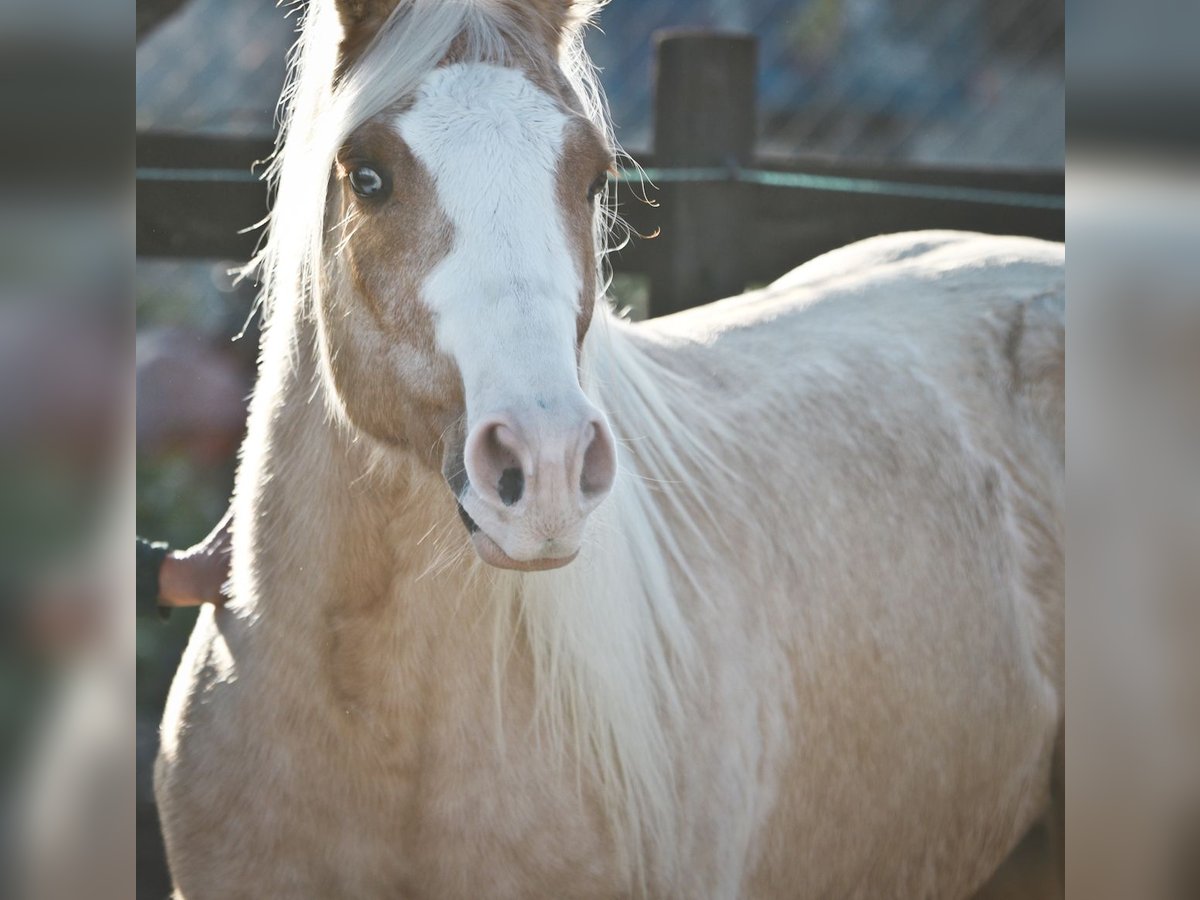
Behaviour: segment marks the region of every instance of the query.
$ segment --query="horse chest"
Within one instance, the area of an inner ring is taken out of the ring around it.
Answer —
[[[546,886],[556,898],[617,896],[624,876],[607,841],[604,819],[572,765],[551,759],[546,746],[530,736],[528,698],[519,676],[510,680],[503,699],[504,721],[499,723],[492,693],[479,686],[492,677],[490,666],[475,667],[468,658],[425,668],[427,677],[380,654],[340,671],[339,679],[323,679],[330,702],[321,713],[306,716],[302,698],[292,698],[286,734],[275,728],[276,751],[256,755],[258,772],[247,768],[243,791],[260,790],[287,766],[273,799],[248,811],[260,823],[245,829],[260,846],[251,855],[271,861],[273,871],[261,886],[265,892],[280,890],[301,871],[302,895],[319,884],[321,896],[441,898],[528,897],[531,883]],[[261,729],[273,726],[274,713],[255,715]],[[263,694],[244,683],[246,703]],[[268,843],[286,851],[268,850]]]
[[[615,895],[619,877],[603,840],[599,819],[590,820],[578,797],[551,778],[540,777],[534,764],[500,766],[490,754],[428,745],[416,752],[377,757],[373,766],[338,764],[328,758],[312,768],[325,774],[309,782],[308,795],[287,820],[293,849],[285,869],[308,868],[308,885],[325,884],[329,896],[438,898],[527,897],[530,884],[553,886],[552,896],[588,898]]]

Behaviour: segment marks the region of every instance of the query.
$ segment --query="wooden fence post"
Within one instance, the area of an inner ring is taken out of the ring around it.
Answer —
[[[654,163],[661,168],[703,168],[753,165],[756,133],[756,38],[741,33],[663,31],[656,34],[656,77],[654,107]],[[664,315],[740,292],[746,287],[746,245],[750,237],[746,185],[732,183],[664,181],[659,195],[661,232],[652,248],[650,315]]]

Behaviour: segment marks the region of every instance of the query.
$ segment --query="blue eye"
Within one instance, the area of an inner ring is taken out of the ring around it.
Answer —
[[[593,201],[604,189],[607,183],[607,173],[601,173],[591,184],[588,189],[587,198],[589,202]]]
[[[358,165],[348,171],[348,179],[351,187],[358,196],[365,199],[380,200],[388,194],[390,187],[385,177],[369,165]]]

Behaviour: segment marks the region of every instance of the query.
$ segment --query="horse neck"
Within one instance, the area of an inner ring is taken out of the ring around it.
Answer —
[[[671,504],[659,506],[639,473],[629,470],[594,516],[593,538],[575,564],[531,578],[488,570],[472,560],[450,494],[435,474],[412,469],[364,477],[370,459],[325,410],[313,327],[300,321],[294,342],[287,331],[268,334],[238,486],[235,513],[233,614],[253,618],[253,651],[239,655],[254,670],[279,708],[302,709],[343,735],[360,722],[359,735],[395,742],[385,723],[417,721],[423,710],[471,722],[503,709],[502,718],[536,716],[549,758],[569,768],[572,757],[596,774],[603,805],[620,839],[636,857],[645,841],[675,847],[676,812],[671,757],[696,670],[688,604],[678,588],[700,580],[664,548],[680,546],[671,534],[686,517]],[[704,457],[698,439],[674,452],[665,441],[668,433],[684,436],[669,409],[688,383],[673,381],[642,352],[615,332],[595,347],[596,379],[625,397],[609,396],[631,433],[650,435],[640,446],[648,471],[671,473],[684,453]],[[316,704],[313,683],[327,685],[332,704]]]
[[[405,613],[390,599],[409,594],[405,587],[435,569],[441,584],[466,580],[463,564],[438,566],[440,554],[456,557],[449,549],[461,528],[448,494],[436,475],[394,459],[354,438],[326,407],[314,323],[298,315],[296,319],[271,328],[265,343],[236,492],[233,561],[234,606],[257,618],[270,631],[287,635],[287,640],[326,640],[330,622],[377,608],[391,616]]]

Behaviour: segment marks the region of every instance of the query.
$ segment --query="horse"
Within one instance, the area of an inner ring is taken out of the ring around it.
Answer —
[[[258,265],[266,331],[234,495],[230,601],[200,613],[168,698],[154,778],[177,898],[598,898],[963,897],[978,889],[1053,805],[1063,719],[1063,254],[1061,244],[943,231],[880,236],[823,255],[759,290],[657,320],[628,322],[606,300],[616,141],[581,35],[597,4],[552,0],[312,0],[298,41],[273,175],[276,197]]]

